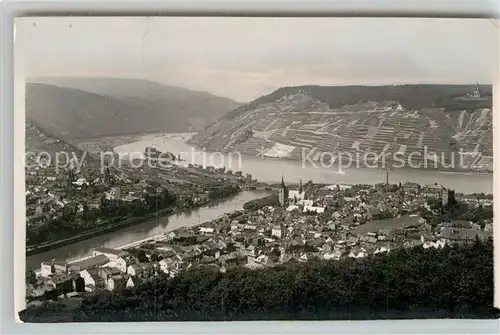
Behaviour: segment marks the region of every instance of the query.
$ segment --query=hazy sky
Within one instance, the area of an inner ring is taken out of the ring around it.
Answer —
[[[25,77],[48,76],[103,76],[144,78],[171,85],[206,91],[244,102],[270,92],[282,86],[313,84],[324,85],[431,83],[492,83],[497,58],[497,27],[489,20],[467,19],[291,18],[86,18],[24,18],[16,22],[16,56],[23,65]]]

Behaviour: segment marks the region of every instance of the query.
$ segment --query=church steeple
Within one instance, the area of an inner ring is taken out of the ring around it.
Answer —
[[[282,175],[282,179],[281,184],[279,190],[279,201],[281,205],[281,206],[285,206],[287,204],[288,198],[288,190],[284,182],[284,179]]]

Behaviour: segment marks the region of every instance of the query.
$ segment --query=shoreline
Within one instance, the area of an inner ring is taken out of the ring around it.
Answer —
[[[121,228],[125,228],[151,219],[158,215],[162,217],[171,214],[175,211],[171,206],[170,208],[164,209],[154,213],[139,217],[134,217],[123,220],[107,227],[97,228],[87,232],[71,237],[62,240],[30,246],[26,247],[26,257],[47,251],[68,245],[77,242],[92,238],[101,234],[104,234],[120,230]]]
[[[159,238],[165,236],[171,232],[186,228],[191,229],[211,222],[219,219],[225,215],[230,215],[241,212],[243,209],[234,210],[222,213],[208,220],[201,222],[196,222],[189,225],[184,226],[171,229],[167,225],[166,231],[158,234],[152,235],[142,239],[135,241],[113,248],[113,249],[122,250],[139,246],[145,242],[150,240],[154,240]],[[92,255],[88,255],[83,257],[69,261],[67,264],[72,264],[93,257]],[[223,201],[226,199],[218,199],[198,207],[203,207],[215,202],[219,201]],[[34,269],[37,274],[40,270],[39,268]],[[167,216],[174,213],[173,212],[169,214],[162,215],[162,217]],[[183,210],[176,213],[183,213],[184,210]],[[193,208],[185,210],[186,211],[193,209]],[[259,197],[255,199],[260,199]],[[237,193],[232,196],[237,194]]]
[[[123,228],[125,228],[145,222],[158,217],[164,217],[176,213],[181,213],[197,209],[219,201],[223,201],[241,192],[241,190],[229,196],[219,199],[214,199],[206,203],[198,205],[188,208],[180,209],[176,207],[171,207],[157,211],[157,212],[138,217],[131,217],[106,227],[97,228],[87,232],[71,237],[62,240],[26,247],[25,252],[26,257],[34,255],[78,242],[100,235],[118,231]]]
[[[441,173],[458,174],[462,174],[469,173],[477,175],[493,175],[493,171],[488,169],[478,170],[480,169],[473,169],[457,168],[453,169],[436,167],[423,167],[417,168],[403,167],[398,168],[393,168],[388,171],[402,170],[427,171],[432,171]],[[342,174],[351,169],[359,169],[378,170],[385,171],[384,167],[356,166],[351,167],[346,167],[339,170],[342,171],[338,174]],[[288,157],[268,157],[266,156],[261,158],[263,161],[267,160],[272,161],[276,161],[300,162],[302,160]],[[197,145],[198,144],[191,143],[190,139],[184,142],[185,144],[190,146],[199,151],[207,153],[214,153],[218,151],[205,150]],[[256,156],[244,153],[240,153],[242,157],[254,157]],[[334,166],[328,167],[329,168],[338,168],[338,165]],[[312,169],[315,165],[309,164]],[[313,160],[314,164],[319,164],[319,163]],[[190,163],[195,164],[194,161]]]
[[[130,248],[136,247],[141,245],[141,244],[150,240],[155,240],[160,237],[165,236],[170,233],[178,230],[187,228],[188,229],[195,228],[219,219],[225,215],[229,215],[234,213],[239,212],[239,210],[235,210],[235,211],[223,213],[218,215],[211,219],[203,222],[199,222],[186,226],[180,227],[173,229],[168,229],[168,227],[167,227],[165,232],[147,237],[147,238],[136,241],[114,248],[115,249],[124,250]]]

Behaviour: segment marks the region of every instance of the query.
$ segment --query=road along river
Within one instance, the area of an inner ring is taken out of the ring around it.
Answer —
[[[89,256],[94,248],[101,247],[116,248],[157,235],[177,229],[181,227],[194,225],[214,219],[222,214],[242,209],[245,202],[268,195],[268,192],[260,191],[244,191],[232,197],[218,202],[217,202],[189,211],[161,217],[128,227],[118,231],[84,240],[73,244],[54,249],[27,257],[26,264],[26,268],[39,269],[41,261],[49,261],[52,259],[72,261]]]

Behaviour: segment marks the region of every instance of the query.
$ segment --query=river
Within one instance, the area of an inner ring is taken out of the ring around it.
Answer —
[[[364,168],[355,168],[345,169],[339,174],[337,168],[318,168],[311,166],[303,167],[300,161],[272,159],[262,159],[258,157],[206,153],[189,146],[185,142],[192,134],[179,134],[149,135],[145,136],[139,141],[119,146],[114,149],[117,153],[142,155],[147,147],[154,147],[161,151],[168,151],[182,156],[185,160],[182,164],[194,163],[208,165],[223,166],[234,171],[240,170],[245,173],[249,173],[260,181],[271,183],[280,181],[283,176],[287,182],[297,182],[301,179],[305,182],[310,180],[321,183],[374,184],[385,181],[387,172],[383,170]],[[251,191],[245,191],[232,198],[221,202],[216,205],[202,207],[188,213],[176,214],[155,219],[114,232],[28,257],[26,265],[30,268],[39,268],[42,261],[47,261],[55,258],[60,260],[65,259],[69,261],[88,256],[95,247],[103,247],[116,248],[158,234],[176,229],[183,226],[187,226],[210,220],[224,213],[241,209],[244,203],[250,200],[265,196],[265,192]],[[469,193],[477,192],[492,193],[493,176],[471,172],[467,173],[441,172],[427,170],[405,169],[397,169],[389,172],[390,183],[412,181],[423,185],[437,182],[446,187],[454,189],[458,192]]]
[[[245,202],[266,196],[269,192],[257,191],[245,191],[224,200],[186,212],[174,214],[147,221],[143,223],[128,227],[118,231],[95,237],[72,244],[27,257],[26,264],[26,268],[39,269],[41,261],[48,261],[52,259],[71,261],[90,255],[93,249],[99,247],[117,248],[127,244],[166,232],[174,230],[184,226],[194,225],[203,222],[209,221],[224,213],[242,209]]]
[[[285,181],[297,183],[301,179],[305,182],[310,180],[320,183],[374,184],[386,181],[386,171],[381,169],[361,168],[345,168],[341,171],[336,167],[327,168],[315,167],[307,161],[304,167],[302,162],[282,159],[261,158],[256,156],[240,156],[233,154],[207,153],[190,146],[184,142],[193,134],[185,133],[181,134],[150,135],[146,136],[140,141],[116,147],[115,151],[121,154],[127,154],[134,153],[138,155],[144,153],[146,147],[154,147],[161,151],[168,151],[182,156],[185,160],[185,164],[192,163],[222,167],[235,171],[241,170],[245,173],[249,173],[260,181],[270,183],[279,182],[283,176]],[[454,172],[411,169],[406,169],[395,169],[389,172],[389,182],[394,183],[415,182],[422,185],[437,183],[462,193],[493,193],[493,175],[474,172]]]

